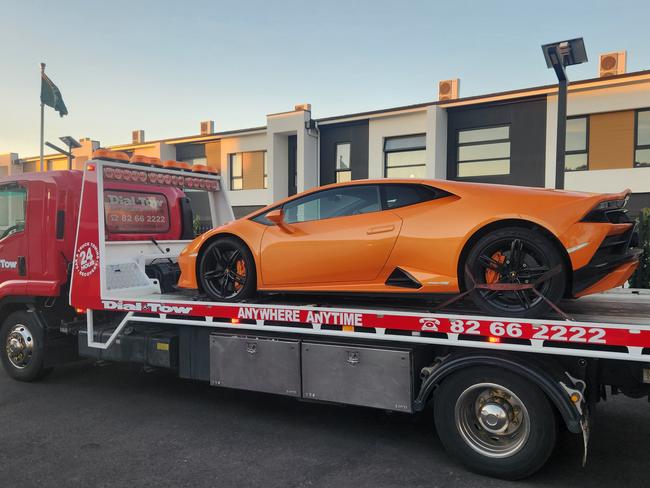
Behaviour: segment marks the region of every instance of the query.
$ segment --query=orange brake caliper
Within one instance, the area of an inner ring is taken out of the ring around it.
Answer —
[[[236,271],[237,275],[244,277],[246,276],[245,264],[243,260],[238,260],[236,264]],[[235,281],[234,286],[234,290],[238,290],[242,287],[241,283]]]
[[[485,272],[485,282],[488,284],[497,283],[501,276],[498,272],[492,269],[488,268]],[[505,259],[505,255],[498,251],[492,255],[492,259],[500,264],[504,263]]]

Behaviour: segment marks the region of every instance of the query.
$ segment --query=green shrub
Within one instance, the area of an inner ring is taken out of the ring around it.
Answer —
[[[641,257],[639,267],[630,279],[629,282],[630,286],[634,288],[650,288],[650,208],[643,208],[639,215],[639,227],[640,245],[644,251]]]

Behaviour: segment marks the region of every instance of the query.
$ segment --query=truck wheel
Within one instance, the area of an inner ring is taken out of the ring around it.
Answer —
[[[495,477],[511,480],[525,478],[540,469],[545,463],[554,449],[557,433],[557,421],[552,405],[539,388],[516,374],[493,367],[474,367],[460,371],[445,379],[436,391],[434,397],[434,415],[437,432],[446,450],[455,458],[475,472]]]
[[[17,311],[10,314],[4,321],[0,329],[0,343],[2,347],[0,356],[3,367],[10,376],[16,380],[28,382],[38,380],[51,370],[44,369],[44,331],[32,313]]]

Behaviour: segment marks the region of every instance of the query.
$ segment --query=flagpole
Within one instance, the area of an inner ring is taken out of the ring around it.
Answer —
[[[44,172],[44,104],[41,99],[40,110],[40,172]],[[43,77],[45,68],[45,63],[41,63],[41,85]]]

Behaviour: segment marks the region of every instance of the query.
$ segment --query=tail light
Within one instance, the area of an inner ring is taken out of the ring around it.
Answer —
[[[592,208],[582,220],[584,222],[613,223],[617,224],[624,223],[631,223],[631,220],[627,216],[627,209],[624,208],[629,200],[629,194],[622,198],[601,201],[594,208]]]

